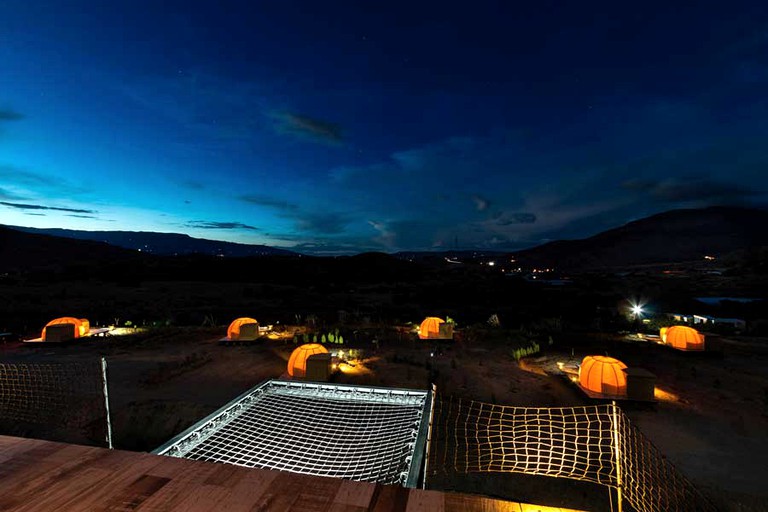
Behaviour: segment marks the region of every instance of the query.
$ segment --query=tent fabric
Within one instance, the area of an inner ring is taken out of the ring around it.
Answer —
[[[677,349],[687,351],[703,351],[705,348],[705,337],[695,329],[685,326],[672,326],[666,332],[665,343]]]
[[[76,338],[87,335],[90,329],[88,320],[84,319],[80,319],[73,317],[60,317],[48,322],[42,331],[41,337],[44,342],[46,339],[46,329],[48,326],[64,324],[72,324],[74,327],[74,337]]]
[[[626,375],[622,370],[628,367],[624,363],[614,358],[606,356],[586,356],[583,360],[579,372],[579,381],[582,387],[590,391],[607,395],[611,395],[615,396],[626,395]]]
[[[258,327],[258,321],[252,318],[246,317],[242,317],[236,319],[232,321],[227,330],[227,337],[232,340],[236,340],[239,339],[241,326],[249,324],[256,324]]]
[[[660,330],[660,337],[663,343],[666,343],[667,337],[667,332],[669,328],[667,327],[662,327]]]
[[[317,354],[323,354],[328,353],[327,349],[323,346],[319,344],[306,344],[300,346],[293,351],[288,361],[287,371],[290,376],[298,378],[302,378],[306,376],[307,359],[311,356]]]
[[[419,338],[422,339],[439,338],[440,324],[445,322],[441,318],[433,317],[428,317],[421,323],[419,333]]]

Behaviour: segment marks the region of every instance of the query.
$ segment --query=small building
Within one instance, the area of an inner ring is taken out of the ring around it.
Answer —
[[[80,319],[73,317],[62,317],[49,321],[43,329],[40,341],[47,342],[62,342],[71,340],[89,335],[90,331],[90,322],[86,319]]]
[[[326,381],[330,375],[331,371],[331,357],[326,348],[319,344],[306,344],[300,346],[294,350],[289,358],[287,368],[287,372],[292,378],[320,381]]]
[[[667,328],[661,328],[660,335],[664,343],[676,349],[684,351],[703,351],[705,348],[705,336],[697,331],[697,330],[687,326],[674,326]]]
[[[247,317],[242,317],[232,321],[227,330],[227,336],[226,340],[231,341],[249,341],[257,339],[259,336],[259,325],[257,320]]]
[[[627,393],[627,386],[626,375],[623,370],[627,368],[624,363],[614,358],[606,356],[594,355],[594,356],[585,356],[579,369],[579,384],[585,391],[609,397],[624,397]]]
[[[453,325],[444,321],[443,319],[436,317],[427,317],[421,324],[419,330],[419,339],[453,339]]]
[[[694,315],[675,313],[667,313],[667,317],[677,322],[686,323],[694,323]]]
[[[723,318],[706,315],[693,315],[693,324],[702,324],[714,326],[725,326],[733,328],[735,330],[744,330],[746,327],[746,320],[735,318]]]

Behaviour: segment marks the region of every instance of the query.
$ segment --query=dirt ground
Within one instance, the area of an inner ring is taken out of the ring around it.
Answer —
[[[648,343],[622,341],[618,336],[562,336],[543,347],[541,354],[515,362],[508,343],[494,339],[448,343],[427,343],[406,337],[405,341],[381,341],[376,346],[364,341],[358,345],[365,353],[333,378],[337,382],[425,389],[434,381],[440,394],[516,406],[566,406],[592,403],[564,378],[551,375],[558,361],[579,361],[586,354],[608,354],[630,365],[644,368],[656,374],[659,401],[654,405],[621,404],[636,426],[692,481],[726,511],[768,510],[767,464],[768,458],[768,340],[752,338],[720,339],[715,354],[684,353]],[[0,344],[0,362],[82,361],[104,356],[109,364],[109,386],[115,443],[118,448],[149,451],[260,382],[283,375],[293,345],[292,336],[281,339],[265,339],[242,345],[226,346],[218,343],[224,328],[166,328],[132,336],[91,339],[64,346],[27,346],[17,343]],[[595,491],[579,484],[544,478],[539,480],[488,475],[471,475],[460,490],[563,506],[605,508],[607,492],[595,503],[583,497]],[[544,492],[557,496],[560,503],[541,501]]]

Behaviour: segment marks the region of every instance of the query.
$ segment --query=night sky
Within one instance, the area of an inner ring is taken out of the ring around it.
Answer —
[[[752,2],[422,2],[304,1],[69,1],[3,0],[0,4],[0,224],[94,230],[145,230],[186,233],[199,237],[289,247],[313,253],[479,248],[506,250],[532,246],[553,239],[587,236],[663,210],[721,204],[764,206],[768,201],[768,13],[764,0]]]

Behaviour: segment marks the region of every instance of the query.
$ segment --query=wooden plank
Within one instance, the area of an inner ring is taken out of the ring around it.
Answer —
[[[357,482],[344,480],[339,487],[337,492],[333,499],[334,504],[357,507],[362,507],[367,509],[371,503],[377,485],[371,483]]]
[[[445,496],[442,492],[427,490],[414,489],[410,491],[407,505],[406,512],[445,512]]]
[[[142,512],[211,510],[281,512],[374,512],[417,511],[521,512],[521,505],[487,498],[429,491],[266,470],[138,453],[0,436],[0,452],[3,462],[0,466],[0,509],[19,512],[42,510],[104,512],[120,512],[134,510]],[[530,511],[559,510],[545,507],[527,506]]]
[[[106,497],[102,500],[88,503],[90,510],[113,511],[118,512],[135,510],[143,503],[166,485],[171,480],[165,477],[160,477],[144,474],[134,480],[129,485],[122,488],[118,492]]]
[[[101,478],[90,487],[71,497],[69,501],[62,500],[58,506],[63,510],[133,510],[137,505],[145,500],[160,488],[162,480],[145,474],[163,461],[152,455],[112,450],[103,450],[103,456],[93,462],[91,467],[105,470],[107,474]]]
[[[444,497],[447,510],[474,512],[521,512],[521,504],[512,502],[504,501],[478,496],[465,495],[454,493],[445,493]]]
[[[408,489],[396,486],[389,486],[377,485],[370,508],[371,512],[397,512],[406,510],[407,504],[409,500],[409,493]]]
[[[183,499],[174,504],[173,510],[188,512],[208,512],[208,511],[225,509],[229,511],[232,508],[228,506],[230,499],[232,490],[218,485],[213,485],[201,483],[200,485],[186,489]]]
[[[255,508],[280,473],[276,471],[260,470],[252,470],[238,467],[243,476],[235,485],[232,490],[232,495],[228,506],[233,510],[239,511],[240,510],[249,511]]]
[[[21,459],[23,467],[15,474],[11,481],[4,482],[2,495],[0,495],[0,510],[16,508],[34,498],[41,489],[48,489],[84,471],[94,459],[99,457],[99,451],[88,447],[50,443],[21,455],[16,459]],[[47,456],[35,457],[42,452],[48,452]]]
[[[324,477],[307,477],[299,495],[299,499],[293,504],[290,510],[310,512],[327,512],[331,505],[343,481],[340,479]]]
[[[14,510],[21,512],[32,512],[44,510],[79,511],[90,510],[76,499],[79,494],[93,488],[110,472],[106,470],[89,467],[84,467],[76,473],[66,473],[61,479],[54,482],[50,485],[39,489],[33,494],[25,498],[24,502],[17,505]]]
[[[216,464],[162,456],[157,456],[163,459],[161,463],[146,473],[152,476],[169,479],[170,481],[141,504],[137,509],[143,511],[163,511],[180,510],[179,505],[186,500],[188,493],[200,486],[204,485],[205,480],[218,469]]]
[[[217,464],[218,468],[203,482],[206,484],[223,486],[232,488],[236,486],[241,479],[247,474],[243,467],[223,463],[221,464]]]
[[[251,511],[272,511],[279,512],[283,511],[326,512],[338,490],[341,480],[317,477],[284,472],[279,473]]]

